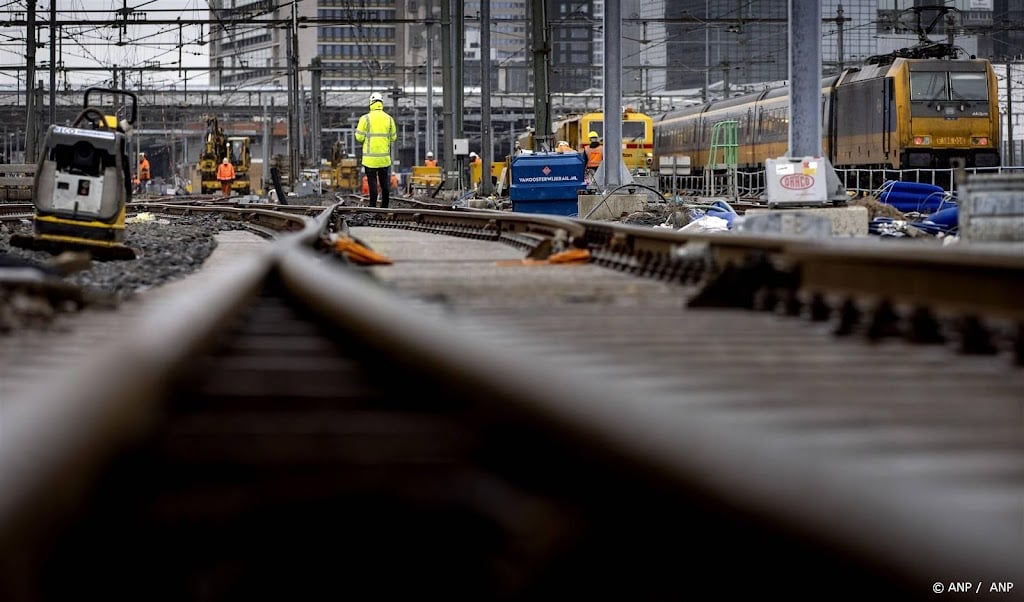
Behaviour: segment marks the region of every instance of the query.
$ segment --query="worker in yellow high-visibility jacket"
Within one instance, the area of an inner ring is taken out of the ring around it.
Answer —
[[[379,192],[381,207],[389,207],[389,170],[392,164],[391,147],[397,138],[397,129],[393,118],[383,110],[383,96],[377,91],[370,95],[368,112],[361,116],[354,134],[355,140],[362,144],[362,164],[368,177],[369,192],[368,201],[371,207],[376,206]]]

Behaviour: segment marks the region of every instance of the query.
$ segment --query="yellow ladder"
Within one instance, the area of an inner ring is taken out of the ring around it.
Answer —
[[[717,195],[717,191],[715,170],[725,170],[723,191],[725,195],[734,198],[738,197],[737,188],[737,159],[738,155],[737,128],[738,121],[734,120],[725,120],[714,123],[711,131],[710,150],[704,174],[704,188],[705,196],[711,197]]]

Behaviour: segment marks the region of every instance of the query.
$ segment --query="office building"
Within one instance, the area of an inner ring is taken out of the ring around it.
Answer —
[[[320,56],[324,89],[399,89],[424,85],[428,61],[434,65],[435,85],[440,85],[441,48],[441,0],[305,0],[292,15],[292,5],[275,0],[212,0],[210,9],[219,24],[210,27],[211,83],[220,87],[286,84],[290,61],[296,61],[302,85],[309,85],[309,66],[313,56]],[[734,92],[789,78],[788,0],[621,0],[622,91],[630,95],[655,95],[694,88],[716,97],[727,86]],[[1000,60],[1024,55],[1024,33],[1010,25],[1024,21],[1024,0],[825,0],[821,3],[823,67],[826,73],[920,42],[918,31],[928,30],[928,40],[952,41],[966,53]],[[532,90],[533,35],[531,24],[536,6],[533,0],[491,0],[490,5],[490,49],[480,47],[481,2],[477,0],[463,4],[463,82],[468,86],[480,85],[482,52],[489,52],[491,88],[496,93],[525,93]],[[554,93],[575,93],[603,88],[604,18],[605,0],[544,0],[550,63],[549,89]]]

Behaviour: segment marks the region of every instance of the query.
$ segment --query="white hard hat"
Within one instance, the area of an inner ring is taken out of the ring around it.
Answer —
[[[470,152],[469,155],[471,157],[478,157],[477,153],[475,152]]]
[[[434,155],[434,153],[432,151],[428,151],[426,154],[427,157],[433,157]]]
[[[375,92],[370,94],[369,102],[371,105],[376,102],[380,102],[383,103],[383,98],[382,94],[378,92]]]

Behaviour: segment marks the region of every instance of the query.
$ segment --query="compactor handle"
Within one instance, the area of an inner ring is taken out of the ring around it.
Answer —
[[[100,94],[104,93],[126,97],[131,100],[130,117],[127,121],[129,125],[134,125],[137,119],[137,105],[138,103],[137,96],[134,92],[123,90],[100,87],[90,87],[85,91],[84,100],[84,107],[91,107],[89,100],[91,93],[95,93]]]

